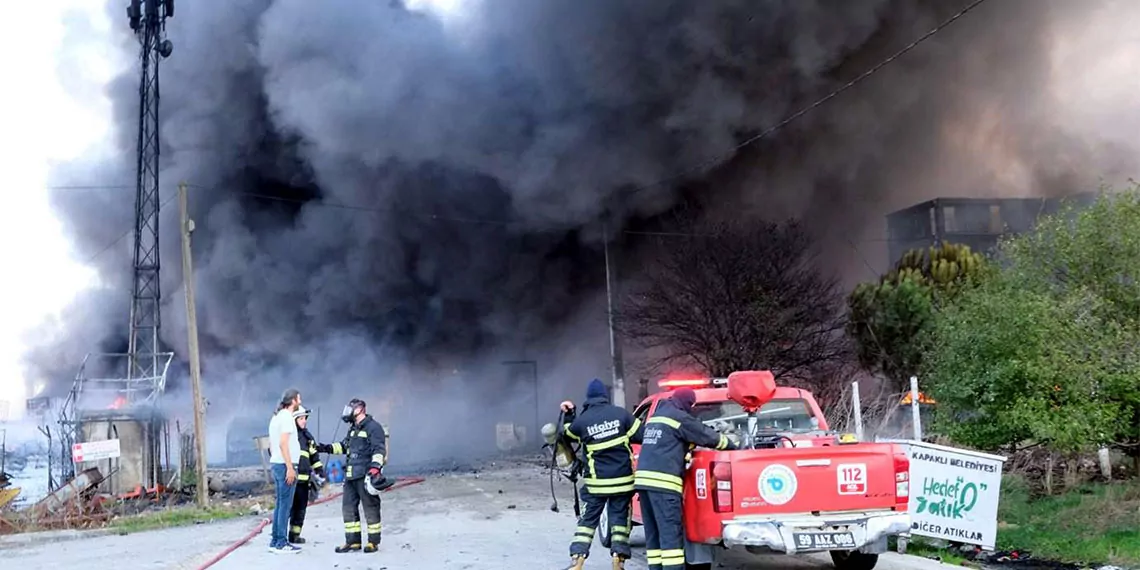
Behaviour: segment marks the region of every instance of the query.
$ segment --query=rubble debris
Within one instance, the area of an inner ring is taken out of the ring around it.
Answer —
[[[83,471],[65,485],[45,497],[31,507],[33,516],[41,517],[63,511],[90,498],[90,494],[104,479],[98,468],[93,467]]]

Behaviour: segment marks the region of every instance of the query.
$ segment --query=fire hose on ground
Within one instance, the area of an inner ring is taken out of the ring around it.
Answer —
[[[270,519],[262,519],[257,526],[241,539],[235,542],[209,560],[196,570],[205,570],[211,567],[239,548],[252,540],[262,532],[264,528],[270,524]],[[385,489],[382,492],[386,493],[402,487],[406,487],[424,482],[425,478],[413,477],[407,478],[400,478],[392,486]],[[344,492],[337,492],[310,503],[310,506],[326,503],[342,496]]]

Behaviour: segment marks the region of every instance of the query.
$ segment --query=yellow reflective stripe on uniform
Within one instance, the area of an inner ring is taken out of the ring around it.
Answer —
[[[369,437],[367,433],[365,431],[361,430],[362,431],[359,431],[354,434],[356,437],[360,437],[365,438]]]
[[[577,526],[572,543],[573,542],[590,544],[593,539],[595,531],[593,528],[584,526]]]
[[[615,447],[629,442],[628,437],[623,436],[600,443],[587,444],[586,448],[588,452],[598,451]]]
[[[339,443],[332,443],[331,446],[333,451],[331,452],[334,454],[342,454],[344,453],[343,446]]]
[[[318,461],[311,463],[312,470],[313,469],[319,469],[323,467],[323,466],[322,462]]]
[[[725,435],[721,434],[719,437],[718,443],[716,447],[717,450],[724,450],[728,448],[729,442]]]
[[[361,524],[358,520],[353,522],[348,522],[344,523],[345,531],[350,533],[355,532],[360,532],[361,528]]]
[[[307,481],[311,478],[309,474],[297,474],[297,480],[302,481]]]
[[[632,482],[628,484],[614,487],[592,487],[588,485],[586,487],[589,492],[594,495],[613,495],[633,492],[635,488]]]
[[[379,453],[377,454],[373,454],[371,458],[372,462],[383,464],[385,459],[384,455]]]
[[[635,418],[635,420],[632,425],[630,429],[626,434],[626,438],[632,438],[636,433],[641,425],[641,421],[639,418]]]
[[[665,473],[643,470],[638,470],[635,475],[635,485],[653,487],[682,493],[683,489],[681,477]]]
[[[382,523],[371,524],[367,525],[367,530],[370,535],[379,534],[382,530]]]
[[[612,478],[585,478],[584,483],[590,493],[598,495],[608,495],[633,492],[634,475]]]
[[[651,549],[647,549],[646,553],[647,559],[648,566],[661,565],[661,550]]]
[[[563,426],[563,433],[567,436],[576,441],[580,441],[579,437],[571,431],[570,426],[571,428],[571,423],[565,423]]]
[[[612,540],[615,542],[628,542],[629,528],[625,526],[613,526],[611,529]]]
[[[656,416],[648,419],[647,424],[658,423],[666,425],[675,429],[680,429],[680,422],[671,418]]]
[[[290,530],[293,534],[298,535],[301,533],[303,527],[294,525],[290,527]]]
[[[634,475],[611,478],[585,478],[584,480],[585,484],[595,486],[610,486],[631,483],[634,481]]]
[[[660,551],[660,564],[663,566],[683,566],[685,563],[684,549],[670,549]]]
[[[310,452],[307,450],[304,450],[300,451],[300,456],[303,457],[308,457],[310,456]]]

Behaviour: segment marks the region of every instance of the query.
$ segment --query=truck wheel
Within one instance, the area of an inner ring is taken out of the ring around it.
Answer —
[[[830,553],[833,563],[838,570],[872,570],[877,564],[878,558],[878,554],[870,554],[857,551],[830,551]]]
[[[608,515],[608,505],[607,508],[603,510],[599,520],[597,532],[601,545],[607,549],[611,547],[611,542],[610,529]]]

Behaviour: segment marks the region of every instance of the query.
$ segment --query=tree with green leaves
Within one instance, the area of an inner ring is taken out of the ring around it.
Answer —
[[[924,363],[924,391],[937,400],[935,429],[957,442],[976,448],[994,450],[1025,442],[1047,443],[1056,450],[1074,451],[1105,440],[1121,417],[1121,406],[1105,400],[1099,387],[1127,372],[1127,359],[1118,351],[1124,339],[1119,328],[1107,327],[1095,315],[1102,307],[1093,294],[1075,294],[1060,299],[1037,291],[1027,291],[1004,274],[963,295],[959,302],[948,306],[935,317]]]
[[[964,245],[944,243],[940,246],[908,251],[890,271],[875,282],[862,283],[849,295],[847,333],[853,339],[861,365],[866,369],[883,374],[899,392],[908,387],[908,378],[920,369],[925,340],[937,307],[951,300],[963,290],[980,282],[991,270],[985,258]]]
[[[1140,188],[1133,187],[1119,193],[1103,192],[1096,201],[1081,210],[1072,205],[1058,214],[1040,219],[1034,232],[1006,240],[999,247],[1000,276],[965,294],[953,306],[936,315],[931,339],[924,356],[926,385],[937,400],[943,428],[963,443],[989,448],[1028,440],[1047,443],[1056,449],[1069,451],[1112,442],[1140,459],[1140,319]]]

